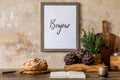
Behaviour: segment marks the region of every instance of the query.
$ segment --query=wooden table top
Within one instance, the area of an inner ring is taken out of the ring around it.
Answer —
[[[109,73],[108,78],[102,78],[98,77],[98,73],[97,72],[93,72],[85,73],[87,77],[86,79],[50,79],[49,77],[49,73],[45,74],[34,75],[20,74],[18,70],[16,73],[4,74],[1,73],[4,71],[6,70],[0,70],[0,80],[120,80],[120,71],[109,71]]]

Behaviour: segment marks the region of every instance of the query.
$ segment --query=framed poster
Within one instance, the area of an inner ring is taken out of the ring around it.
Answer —
[[[79,3],[70,2],[65,3],[55,2],[42,2],[41,5],[41,51],[71,51],[75,50],[79,48],[79,41],[80,43],[79,38],[80,38],[79,35]]]

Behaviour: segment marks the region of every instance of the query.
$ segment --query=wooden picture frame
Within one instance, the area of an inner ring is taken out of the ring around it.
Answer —
[[[79,30],[79,3],[71,2],[64,2],[66,3],[58,2],[42,2],[41,5],[41,51],[50,51],[54,52],[55,51],[60,52],[73,51],[79,48],[80,41],[79,40],[80,38],[79,33],[80,35]]]

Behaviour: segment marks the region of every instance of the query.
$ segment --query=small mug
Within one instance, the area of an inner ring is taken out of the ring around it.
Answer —
[[[106,66],[101,66],[100,68],[99,66],[98,75],[101,77],[108,77],[108,67]]]

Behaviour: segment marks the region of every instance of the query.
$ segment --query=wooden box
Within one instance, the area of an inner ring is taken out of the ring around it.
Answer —
[[[120,56],[110,56],[110,66],[111,70],[120,70]]]

